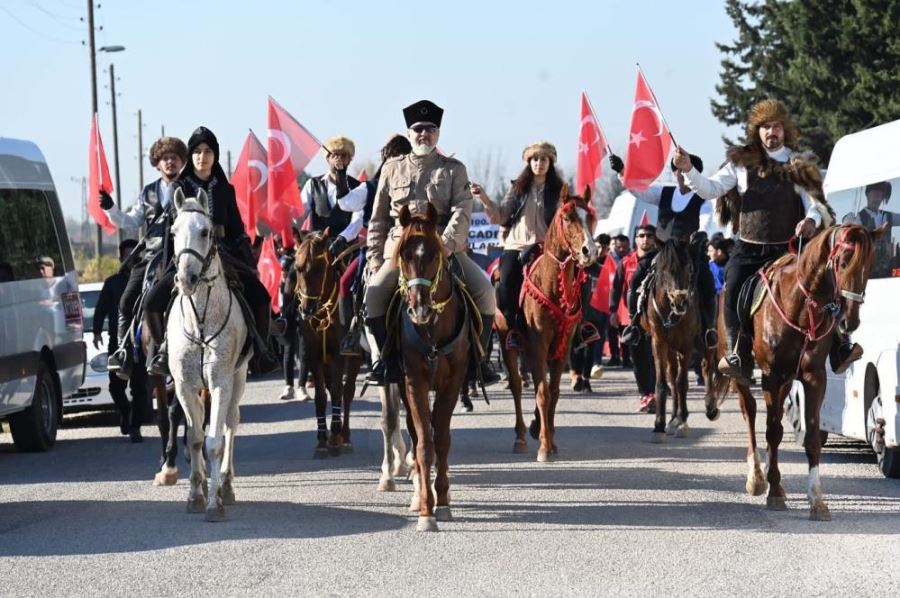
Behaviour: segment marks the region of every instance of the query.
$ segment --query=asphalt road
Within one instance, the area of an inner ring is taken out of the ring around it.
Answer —
[[[159,446],[155,428],[146,427],[144,444],[128,444],[108,416],[82,415],[68,419],[53,450],[45,454],[17,454],[7,432],[0,434],[0,596],[99,595],[413,595],[678,595],[803,596],[822,595],[895,596],[900,582],[900,481],[882,479],[864,446],[832,437],[825,450],[820,471],[833,522],[808,521],[805,456],[788,434],[782,447],[782,470],[790,511],[766,511],[764,498],[744,494],[744,431],[737,402],[730,398],[718,423],[705,420],[699,393],[692,388],[691,438],[650,444],[651,416],[635,413],[637,401],[630,373],[611,369],[590,396],[564,389],[557,418],[560,461],[546,465],[535,462],[536,442],[530,440],[530,455],[512,455],[513,404],[502,385],[494,386],[491,405],[476,401],[474,412],[454,415],[451,460],[452,522],[443,523],[439,534],[416,533],[416,516],[407,512],[411,485],[404,481],[394,493],[376,493],[382,451],[377,394],[372,389],[353,405],[355,454],[321,460],[313,460],[315,418],[312,403],[279,402],[279,380],[252,381],[243,400],[236,455],[236,505],[228,508],[228,522],[213,524],[185,512],[187,467],[179,456],[181,478],[175,487],[152,487]]]

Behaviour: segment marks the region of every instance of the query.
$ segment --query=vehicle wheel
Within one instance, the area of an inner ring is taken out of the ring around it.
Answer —
[[[21,451],[32,452],[41,452],[46,451],[55,444],[59,421],[59,411],[62,403],[59,385],[55,374],[42,359],[39,365],[36,377],[35,389],[31,404],[26,410],[9,417],[10,428],[15,446]]]
[[[805,433],[802,428],[802,406],[800,403],[800,392],[796,392],[792,389],[788,394],[785,400],[784,407],[784,411],[788,421],[794,433],[794,439],[796,443],[802,446],[804,441],[804,437]]]
[[[885,447],[884,422],[882,410],[881,398],[877,395],[869,407],[867,417],[867,438],[876,455],[878,467],[885,477],[896,479],[900,477],[900,447]]]

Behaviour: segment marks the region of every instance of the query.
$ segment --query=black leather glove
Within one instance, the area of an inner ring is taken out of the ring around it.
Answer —
[[[113,199],[109,194],[102,190],[100,190],[99,195],[99,203],[100,207],[104,210],[109,210],[115,205]]]
[[[347,195],[350,190],[349,188],[346,169],[335,170],[335,183],[337,192],[335,197],[341,198]]]
[[[615,154],[611,153],[609,157],[610,166],[615,172],[621,174],[624,169],[624,163],[622,159]]]
[[[347,249],[348,245],[347,239],[346,241],[340,234],[331,241],[328,250],[329,256],[332,261],[336,259],[343,251]]]
[[[519,258],[520,264],[524,266],[529,264],[535,256],[536,257],[540,252],[540,247],[538,244],[534,244],[520,251]]]

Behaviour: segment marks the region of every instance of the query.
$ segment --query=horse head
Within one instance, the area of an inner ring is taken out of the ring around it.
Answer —
[[[877,240],[887,233],[888,229],[887,223],[872,231],[863,226],[855,224],[846,224],[828,229],[827,235],[822,235],[826,266],[833,272],[836,294],[840,299],[842,316],[838,324],[839,332],[850,333],[857,329],[860,323],[859,316],[859,306],[864,302],[865,290],[875,257],[874,247]]]
[[[693,295],[694,283],[694,269],[693,260],[686,244],[670,239],[662,247],[655,259],[656,282],[655,287],[655,301],[663,303],[660,308],[665,309],[667,303],[669,315],[668,324],[674,324],[686,315],[690,307]]]
[[[332,313],[337,302],[337,293],[338,287],[328,252],[330,228],[321,231],[302,233],[295,231],[294,237],[298,247],[294,267],[297,274],[295,292],[298,299],[298,312],[305,321],[322,314]]]
[[[407,304],[407,312],[412,322],[423,326],[432,323],[443,310],[450,298],[440,301],[435,298],[438,292],[449,285],[449,273],[444,256],[444,247],[436,229],[437,213],[432,203],[428,203],[424,214],[413,214],[406,205],[399,212],[399,222],[402,228],[401,237],[395,252],[394,259],[399,271],[401,292],[404,293]]]
[[[585,188],[584,196],[570,195],[568,185],[564,184],[560,192],[560,203],[549,229],[546,244],[546,252],[558,258],[562,254],[560,261],[574,260],[583,268],[591,265],[598,259],[599,251],[593,237],[593,230],[596,223],[596,215],[591,203],[591,191],[589,186]]]
[[[177,213],[172,229],[176,265],[175,284],[180,293],[191,297],[201,281],[210,282],[218,275],[218,264],[213,261],[216,253],[214,226],[208,210],[208,196],[201,188],[195,197],[186,197],[180,187],[175,190],[173,200]]]

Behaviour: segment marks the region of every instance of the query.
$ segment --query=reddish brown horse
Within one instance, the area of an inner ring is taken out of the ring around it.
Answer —
[[[556,460],[557,452],[555,441],[555,415],[559,394],[560,380],[575,328],[581,321],[581,284],[584,279],[583,269],[597,260],[598,251],[591,235],[596,221],[588,187],[583,197],[569,195],[565,184],[561,190],[559,207],[549,227],[541,254],[526,271],[523,284],[522,305],[526,324],[524,334],[536,396],[535,420],[531,424],[532,435],[541,439],[536,460],[543,462]],[[516,416],[514,453],[527,453],[526,429],[522,411],[522,378],[519,371],[517,350],[504,350],[503,355],[515,404]],[[509,328],[502,316],[496,319],[501,347],[505,347]]]
[[[314,456],[319,458],[353,451],[349,421],[356,380],[361,364],[361,356],[341,356],[339,349],[344,330],[337,314],[339,285],[342,270],[339,263],[333,263],[327,249],[329,244],[329,229],[322,231],[305,235],[295,232],[295,240],[298,244],[294,266],[297,274],[295,293],[298,298],[298,315],[301,321],[299,327],[305,343],[305,354],[315,385],[315,405],[317,421],[317,444]],[[326,390],[331,399],[332,413],[330,434],[327,426],[326,405]]]
[[[653,281],[646,291],[649,295],[647,307],[641,320],[642,327],[650,333],[656,373],[656,412],[652,441],[663,442],[667,434],[686,438],[690,432],[687,423],[689,413],[687,405],[688,373],[700,331],[699,301],[696,296],[697,283],[696,260],[691,246],[677,240],[669,240],[662,247],[654,261]],[[706,415],[712,421],[719,417],[717,398],[711,390],[711,380],[707,376]],[[666,424],[668,394],[673,398],[672,419]],[[714,363],[715,349],[706,350],[705,363]]]
[[[450,271],[442,243],[436,229],[437,214],[433,206],[428,204],[426,213],[413,215],[406,206],[399,213],[399,222],[403,229],[393,258],[399,269],[401,303],[396,304],[400,311],[400,350],[405,373],[405,384],[402,395],[407,411],[407,422],[415,457],[414,495],[409,508],[419,512],[418,531],[438,531],[437,522],[450,520],[448,462],[451,417],[466,376],[470,355],[470,316],[474,311],[460,290],[460,285]],[[431,468],[436,459],[436,473],[433,490],[431,482]],[[434,390],[433,408],[430,404],[429,393]]]
[[[755,435],[756,403],[748,386],[735,382],[748,432],[746,491],[756,497],[768,489],[767,508],[784,511],[786,507],[778,461],[778,448],[783,436],[783,402],[794,379],[799,379],[804,386],[806,432],[804,445],[809,467],[807,494],[810,506],[810,518],[814,520],[830,520],[831,516],[823,496],[818,470],[821,448],[819,429],[819,415],[826,384],[825,362],[832,347],[833,332],[836,326],[843,332],[851,332],[859,326],[859,309],[874,258],[873,241],[885,233],[885,228],[870,232],[856,224],[829,227],[812,239],[798,257],[792,256],[776,263],[769,277],[761,274],[761,284],[765,285],[765,299],[752,317],[753,354],[762,371],[762,386],[766,407],[766,437],[768,448],[768,476],[763,476]],[[733,381],[718,375],[715,384],[720,396],[724,396]],[[724,322],[720,311],[719,324],[719,355],[725,355]]]

